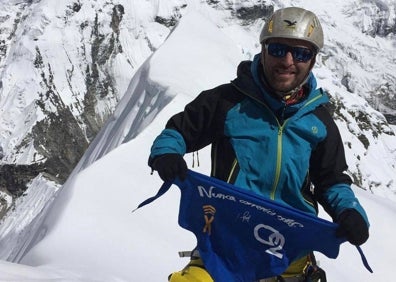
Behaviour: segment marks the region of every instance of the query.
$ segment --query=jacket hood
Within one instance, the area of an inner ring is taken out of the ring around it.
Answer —
[[[253,61],[244,61],[239,64],[237,71],[237,78],[231,82],[242,92],[255,99],[263,102],[268,106],[276,113],[283,110],[288,115],[293,114],[303,107],[309,109],[306,107],[307,103],[312,104],[309,108],[316,107],[320,104],[327,103],[329,100],[326,94],[320,89],[316,89],[317,85],[317,81],[312,72],[310,72],[307,81],[304,86],[304,87],[308,89],[308,93],[307,97],[298,103],[292,105],[286,106],[286,103],[282,100],[275,97],[277,96],[269,94],[269,89],[266,88],[260,77],[263,75],[260,59],[260,54],[255,54]],[[311,103],[312,99],[320,95],[322,96],[316,99],[315,98],[315,103]]]

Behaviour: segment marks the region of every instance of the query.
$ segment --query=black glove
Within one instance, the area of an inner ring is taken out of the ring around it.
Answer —
[[[353,209],[348,209],[343,211],[338,218],[337,222],[339,226],[336,232],[336,236],[341,237],[345,237],[351,244],[356,245],[360,245],[367,241],[369,236],[369,232],[367,224],[364,219],[360,213]]]
[[[181,180],[185,180],[187,173],[188,168],[186,163],[182,155],[174,153],[168,153],[166,154],[160,155],[156,157],[151,161],[149,161],[149,165],[155,170],[157,171],[160,177],[164,181],[173,181],[177,176]]]

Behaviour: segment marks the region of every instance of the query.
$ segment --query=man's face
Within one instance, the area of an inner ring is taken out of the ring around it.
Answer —
[[[286,45],[290,47],[299,47],[308,48],[307,52],[309,57],[309,49],[313,52],[314,50],[313,46],[308,42],[302,40],[278,38],[272,38],[266,42],[266,45],[262,44],[261,60],[266,78],[270,86],[276,91],[286,93],[294,89],[303,83],[303,82],[312,68],[315,62],[315,54],[306,61],[301,61],[301,57],[296,56],[296,58],[293,57],[293,49],[287,48],[286,54],[282,57],[282,47]],[[276,52],[277,56],[271,55],[269,54],[271,50]],[[271,43],[277,43],[281,45],[271,45]],[[269,50],[269,48],[274,46],[276,47]],[[307,55],[304,51],[303,55]]]

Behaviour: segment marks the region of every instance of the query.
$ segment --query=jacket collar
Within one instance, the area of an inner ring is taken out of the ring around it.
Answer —
[[[262,72],[262,67],[260,61],[260,54],[256,54],[253,61],[244,61],[239,64],[237,72],[237,78],[231,82],[242,92],[257,101],[264,103],[276,113],[283,111],[287,115],[292,115],[302,108],[312,109],[312,107],[316,107],[320,104],[327,103],[329,100],[326,94],[320,89],[316,89],[317,83],[315,77],[311,71],[304,87],[307,89],[307,98],[293,105],[288,105],[282,100],[273,95],[270,94],[268,87],[265,87],[265,83],[261,80]]]

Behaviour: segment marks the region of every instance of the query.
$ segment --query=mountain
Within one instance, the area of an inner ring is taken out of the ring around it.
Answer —
[[[274,9],[292,4],[312,10],[321,18],[326,37],[324,50],[320,53],[314,71],[320,84],[332,97],[333,110],[344,139],[350,173],[355,181],[358,194],[390,207],[388,200],[395,202],[395,170],[396,154],[394,118],[395,68],[395,4],[391,1],[334,1],[330,3],[313,3],[309,1],[163,1],[81,1],[3,1],[0,17],[0,69],[1,73],[0,120],[2,156],[1,165],[2,208],[0,214],[4,214],[0,227],[0,257],[5,260],[36,266],[40,269],[55,266],[56,272],[102,278],[110,276],[130,277],[129,263],[150,262],[171,256],[178,250],[192,248],[193,239],[176,227],[177,195],[171,193],[161,208],[152,213],[129,214],[138,202],[153,194],[160,184],[159,178],[151,177],[146,163],[151,142],[164,126],[165,120],[203,90],[228,81],[235,76],[235,68],[240,60],[251,59],[260,49],[257,37],[265,19]],[[159,268],[151,281],[156,281],[185,262],[171,259],[166,265],[152,264]],[[204,149],[199,155],[202,172],[208,173],[209,154]],[[149,281],[148,274],[136,267],[133,272]],[[382,228],[381,234],[373,236],[382,242],[389,229]],[[362,281],[370,275],[358,271]],[[383,214],[394,215],[391,208]],[[375,244],[370,250],[370,256],[374,253]],[[353,263],[360,263],[354,255]],[[341,268],[339,275],[346,275]]]
[[[114,111],[116,106],[128,87],[130,79],[143,62],[147,58],[160,46],[175,24],[175,20],[168,23],[164,19],[177,18],[181,4],[176,2],[159,4],[155,2],[146,1],[141,3],[104,1],[1,1],[0,18],[0,94],[0,146],[1,150],[0,171],[0,218],[27,202],[19,196],[31,190],[41,191],[42,197],[41,201],[43,210],[64,183],[89,145]],[[41,184],[39,189],[35,185],[38,180]]]

